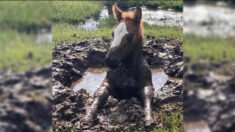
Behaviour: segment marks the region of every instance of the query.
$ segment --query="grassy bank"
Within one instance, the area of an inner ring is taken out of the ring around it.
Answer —
[[[235,47],[235,39],[231,37],[227,38],[215,37],[203,37],[194,35],[190,34],[192,35],[185,35],[184,38],[184,53],[189,56],[192,62],[194,62],[198,61],[199,58],[201,58],[209,62],[219,61],[226,60],[230,60],[235,61],[235,53],[234,55]]]
[[[36,32],[40,32],[41,28],[49,29],[52,23],[51,15],[52,11],[52,2],[44,1],[39,2],[33,1],[5,1],[0,3],[0,62],[0,71],[5,71],[9,70],[18,71],[23,71],[31,67],[40,66],[51,63],[52,57],[51,53],[52,49],[51,44],[45,43],[36,43]]]
[[[24,1],[25,2],[17,1],[4,1],[0,3],[0,22],[1,24],[0,29],[4,29],[8,28],[15,29],[19,31],[25,31],[29,32],[30,31],[34,31],[42,27],[47,27],[51,25],[51,14],[52,9],[51,2],[43,1],[44,2]]]
[[[91,17],[98,16],[100,11],[101,3],[101,2],[78,1],[66,2],[58,1],[60,2],[53,2],[53,21],[56,22],[64,22],[73,23],[84,20]]]
[[[10,30],[4,30],[0,31],[0,71],[3,70],[8,70],[10,69],[14,71],[23,71],[31,67],[40,66],[51,63],[52,58],[52,54],[51,56],[52,49],[51,44],[45,43],[37,44],[35,41],[36,37],[33,33],[31,35],[23,33],[19,33],[18,31],[12,30],[8,29]]]
[[[54,44],[63,43],[72,43],[72,42],[81,40],[85,39],[92,40],[91,36],[99,37],[100,38],[104,37],[107,38],[111,38],[112,27],[116,24],[116,21],[112,18],[114,17],[110,17],[106,19],[99,22],[101,23],[98,25],[98,29],[87,31],[82,29],[78,30],[76,25],[74,25],[66,23],[54,23],[53,26],[53,42]],[[180,41],[182,42],[183,40],[183,33],[182,35],[183,30],[182,27],[175,27],[159,26],[155,25],[151,26],[145,23],[144,26],[145,29],[144,30],[145,34],[149,34],[153,35],[157,38],[176,38]]]

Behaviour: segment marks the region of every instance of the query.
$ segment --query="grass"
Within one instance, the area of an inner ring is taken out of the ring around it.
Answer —
[[[125,1],[119,1],[117,2],[118,6],[120,6],[122,8],[126,8],[138,6],[138,5],[145,6],[152,8],[156,8],[160,7],[164,9],[173,9],[177,11],[183,11],[183,0],[158,0],[152,1],[154,0],[150,1],[142,0],[137,1],[131,0],[127,0]],[[115,2],[116,1],[107,1],[103,3],[108,6],[112,6]]]
[[[51,63],[52,57],[52,49],[51,44],[47,43],[43,43],[39,44],[35,43],[35,38],[37,37],[33,34],[29,35],[30,34],[20,33],[17,31],[12,30],[8,29],[10,30],[4,30],[0,31],[0,70],[8,70],[10,69],[14,71],[23,71],[30,68],[31,67],[40,66]]]
[[[56,22],[64,22],[73,23],[84,20],[91,17],[98,16],[100,11],[101,2],[77,1],[68,2],[56,1],[58,2],[53,2],[53,21]]]
[[[199,60],[199,58],[201,58],[208,62],[222,61],[225,60],[234,61],[235,59],[235,53],[234,55],[235,47],[235,39],[231,37],[226,38],[218,37],[219,36],[204,37],[191,34],[189,35],[185,35],[184,38],[184,53],[191,58],[191,62],[195,62]]]
[[[177,107],[179,108],[175,108],[177,109],[171,112],[166,112],[159,110],[155,111],[155,114],[157,114],[157,119],[162,123],[163,127],[159,128],[156,128],[151,131],[154,132],[183,132],[183,126],[182,128],[183,118],[183,107]]]
[[[112,27],[117,23],[113,18],[114,17],[110,17],[106,19],[99,22],[101,23],[98,25],[98,29],[92,30],[87,31],[82,29],[77,30],[77,26],[71,24],[65,23],[54,23],[53,26],[53,42],[54,44],[63,43],[71,43],[75,41],[83,40],[85,39],[92,40],[91,36],[99,37],[100,38],[104,37],[107,38],[111,38]],[[144,30],[145,34],[149,34],[153,35],[157,38],[176,38],[180,41],[182,42],[183,40],[183,31],[182,27],[175,27],[159,26],[155,25],[151,26],[145,23],[144,25],[145,29]]]
[[[19,2],[21,1],[2,1],[0,5],[0,22],[1,24],[0,28],[2,29],[9,28],[16,29],[20,31],[36,30],[35,29],[35,28],[39,28],[45,26],[50,26],[51,22],[51,16],[52,6],[51,2],[45,1],[41,2],[29,1]]]

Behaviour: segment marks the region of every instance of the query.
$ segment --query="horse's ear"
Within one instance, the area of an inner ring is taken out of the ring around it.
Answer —
[[[140,25],[141,20],[142,16],[142,11],[140,7],[138,5],[134,11],[134,20],[136,24]]]
[[[116,3],[115,3],[112,8],[113,13],[114,17],[117,21],[121,21],[122,19],[122,10],[118,8]]]

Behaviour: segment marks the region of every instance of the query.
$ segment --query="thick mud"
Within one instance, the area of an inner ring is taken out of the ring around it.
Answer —
[[[82,119],[85,113],[87,105],[91,104],[93,97],[84,89],[80,89],[78,92],[70,88],[72,84],[86,75],[86,69],[93,67],[105,67],[104,59],[111,40],[107,39],[94,39],[93,43],[86,40],[70,44],[65,44],[55,45],[53,48],[53,96],[53,129],[62,130],[69,128],[69,129],[88,130],[111,131],[116,130],[129,131],[134,128],[138,128],[145,130],[143,123],[143,116],[144,114],[143,109],[138,99],[134,98],[123,100],[118,100],[110,96],[108,100],[100,110],[95,120],[95,124],[91,127],[84,126]],[[152,68],[162,68],[169,77],[176,77],[182,79],[183,73],[183,60],[182,43],[181,43],[175,39],[161,39],[155,40],[153,36],[149,35],[144,45],[144,49],[143,54]],[[183,80],[167,80],[164,86],[159,89],[158,92],[155,92],[153,103],[152,103],[154,111],[156,110],[172,112],[179,107],[182,107],[183,92],[182,90]],[[164,126],[164,122],[158,122],[157,116],[155,117],[156,123],[156,128]],[[175,104],[171,108],[161,107],[160,106],[166,104]]]
[[[199,125],[196,122],[203,122],[204,126],[209,126],[211,132],[231,132],[235,130],[235,97],[235,63],[229,62],[218,62],[216,63],[205,63],[187,64],[185,65],[184,80],[184,121],[187,123],[185,127],[189,129],[189,125],[194,128]]]
[[[0,131],[3,132],[18,132],[16,131],[25,132],[45,132],[51,129],[52,118],[51,95],[50,85],[51,71],[51,66],[47,66],[42,68],[29,70],[23,73],[1,73],[0,78],[0,98],[1,102],[0,107]]]

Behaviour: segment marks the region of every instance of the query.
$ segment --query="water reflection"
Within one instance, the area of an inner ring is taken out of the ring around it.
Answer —
[[[39,33],[36,38],[36,43],[40,44],[41,43],[45,42],[52,43],[52,33],[50,32],[48,33]]]
[[[108,70],[108,68],[88,68],[88,69],[84,74],[82,78],[72,84],[71,88],[72,88],[76,91],[80,90],[82,88],[87,90],[87,91],[90,95],[94,95],[94,94],[97,89],[102,83],[102,82],[104,79]],[[167,75],[165,74],[163,70],[159,69],[152,69],[152,78],[153,84],[155,91],[159,90],[160,88],[164,86],[168,79]]]
[[[97,19],[99,20],[95,20],[94,18],[87,19],[85,22],[81,22],[78,26],[78,29],[82,29],[89,30],[96,29],[98,27],[99,21],[100,20],[102,20],[108,17],[109,15],[108,10],[106,6],[104,6],[101,11],[100,14],[99,18]]]

